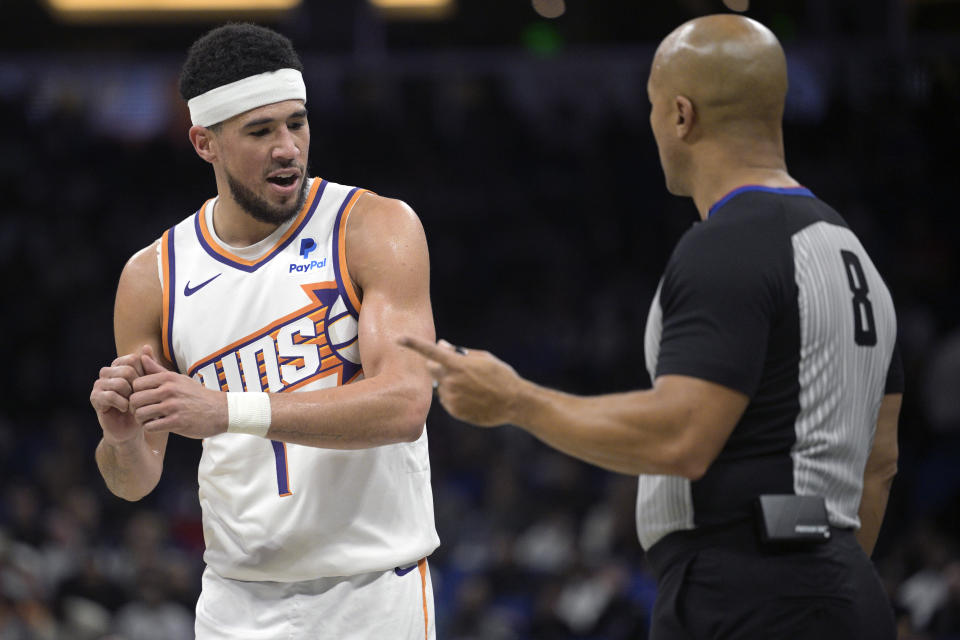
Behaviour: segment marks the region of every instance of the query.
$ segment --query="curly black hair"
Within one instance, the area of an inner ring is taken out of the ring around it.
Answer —
[[[248,23],[228,23],[210,31],[195,41],[188,51],[187,59],[182,68],[179,81],[179,91],[184,100],[189,100],[210,90],[253,75],[285,68],[292,68],[302,72],[303,66],[289,39],[273,30],[259,25]]]

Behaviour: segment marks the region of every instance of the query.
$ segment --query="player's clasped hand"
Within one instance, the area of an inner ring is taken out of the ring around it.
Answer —
[[[167,370],[152,357],[148,346],[141,356],[143,375],[132,382],[133,391],[129,400],[131,413],[146,432],[173,432],[190,438],[206,438],[226,431],[227,419],[226,400],[224,394],[207,389],[190,377]]]
[[[89,399],[96,412],[106,440],[111,444],[118,444],[132,439],[139,434],[140,428],[129,411],[129,399],[133,391],[133,382],[143,373],[140,353],[123,355],[115,359],[110,366],[100,368],[99,377],[95,382]]]
[[[436,391],[441,404],[450,414],[459,419],[480,426],[497,426],[510,422],[514,399],[522,381],[513,368],[487,351],[458,348],[442,339],[437,344],[417,338],[408,336],[400,339],[399,344],[418,353],[425,358],[428,371],[436,382]]]
[[[106,442],[115,445],[131,441],[143,432],[174,432],[187,437],[203,438],[225,432],[227,423],[226,399],[219,393],[206,389],[198,382],[186,376],[167,370],[156,361],[151,347],[145,345],[139,351],[116,358],[109,367],[103,367],[90,395],[90,401],[97,413]]]

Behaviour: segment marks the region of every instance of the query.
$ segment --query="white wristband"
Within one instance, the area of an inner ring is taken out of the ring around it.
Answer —
[[[265,437],[271,424],[271,412],[269,394],[264,392],[227,392],[228,412],[228,422],[227,433],[243,433]]]

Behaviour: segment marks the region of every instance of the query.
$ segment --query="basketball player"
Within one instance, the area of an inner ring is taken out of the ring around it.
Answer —
[[[456,417],[485,427],[513,423],[563,452],[614,471],[640,476],[636,516],[639,536],[659,583],[651,633],[656,640],[679,638],[894,638],[892,612],[868,557],[876,539],[896,464],[896,431],[903,383],[898,356],[894,355],[896,323],[891,296],[865,250],[840,216],[790,176],[785,167],[781,122],[787,86],[785,55],[772,32],[742,16],[716,15],[685,22],[659,45],[650,74],[651,124],[670,193],[692,197],[702,221],[684,235],[671,256],[649,314],[644,346],[653,389],[594,397],[568,395],[529,383],[492,355],[408,336],[402,343],[425,356],[443,405]]]
[[[437,546],[424,419],[431,403],[431,379],[416,356],[395,343],[402,333],[433,340],[427,247],[419,219],[404,203],[307,175],[310,136],[301,63],[287,38],[256,25],[232,24],[212,30],[192,46],[179,81],[193,124],[188,133],[197,155],[212,165],[218,194],[131,259],[121,274],[115,306],[116,361],[102,370],[90,396],[104,434],[95,456],[109,490],[127,500],[139,500],[159,483],[169,433],[204,440],[198,475],[206,548],[202,592],[195,610],[198,639],[434,638],[433,599],[426,558]]]

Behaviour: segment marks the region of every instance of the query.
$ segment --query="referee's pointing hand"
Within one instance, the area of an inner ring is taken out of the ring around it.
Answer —
[[[444,340],[434,343],[406,335],[398,341],[400,345],[416,352],[426,359],[426,366],[435,383],[437,394],[442,405],[450,414],[459,419],[480,426],[498,426],[511,421],[511,412],[515,405],[515,398],[523,383],[512,367],[488,352],[456,347]]]

